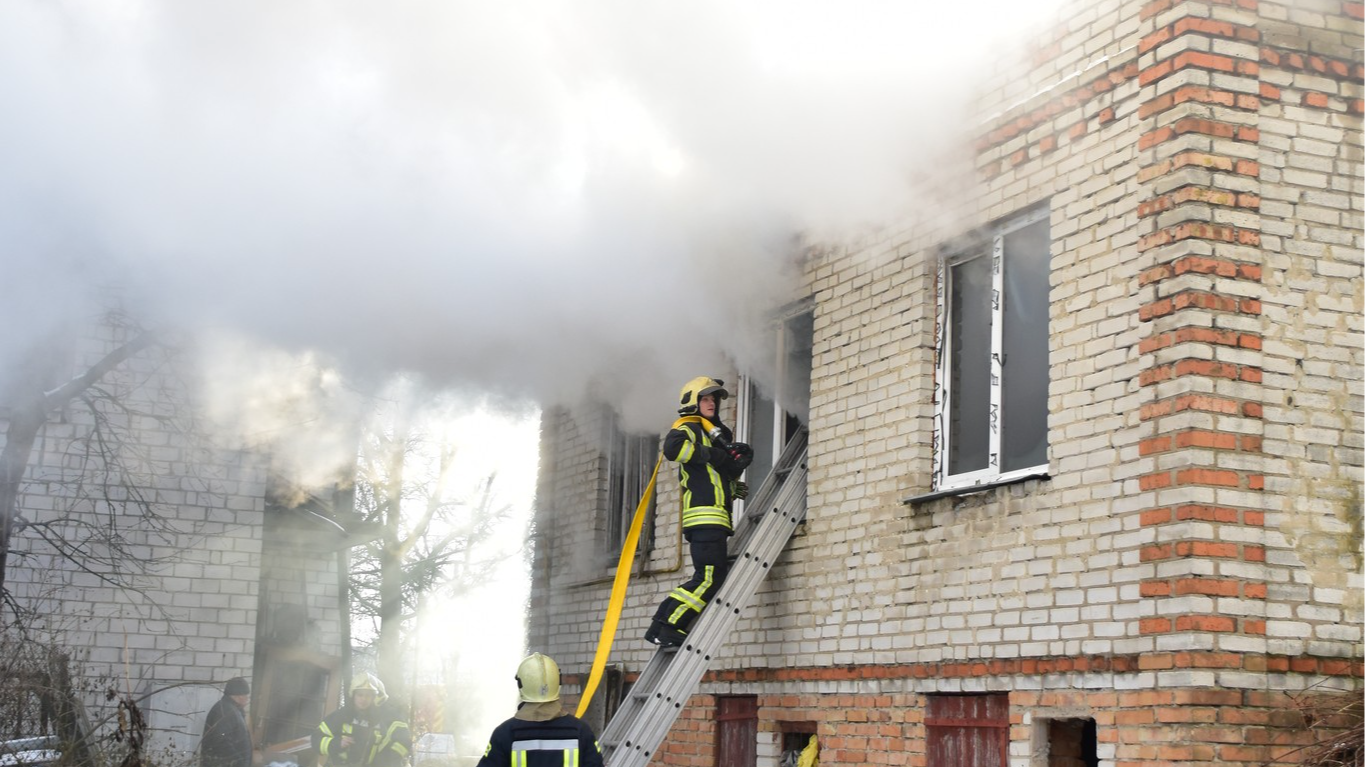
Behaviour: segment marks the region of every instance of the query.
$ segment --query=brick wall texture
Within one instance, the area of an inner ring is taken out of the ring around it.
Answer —
[[[185,754],[197,747],[204,713],[221,695],[221,683],[234,676],[252,674],[255,651],[266,475],[263,457],[237,450],[221,449],[193,428],[194,402],[186,365],[156,347],[128,359],[101,382],[127,410],[109,412],[109,424],[119,435],[109,444],[128,471],[104,476],[105,463],[89,450],[95,429],[89,409],[73,405],[49,420],[33,450],[20,503],[22,516],[77,545],[78,568],[31,530],[15,534],[5,585],[19,604],[35,613],[28,625],[30,637],[46,637],[73,650],[75,677],[93,688],[85,704],[91,721],[109,726],[113,712],[103,690],[138,696],[153,732],[150,748]],[[124,329],[106,324],[77,343],[70,374],[84,369],[128,338]],[[87,529],[64,519],[96,526],[116,525],[124,539],[124,556],[107,547]],[[135,496],[145,499],[160,520],[150,524],[140,505],[124,503]]]
[[[713,765],[715,696],[757,695],[762,743],[773,744],[791,721],[814,723],[824,765],[925,765],[924,696],[960,692],[1008,693],[1010,765],[1047,764],[1048,719],[1094,719],[1100,764],[1254,765],[1286,755],[1306,740],[1291,704],[1307,690],[1361,689],[1362,297],[1362,4],[1353,2],[1248,0],[1076,0],[1021,59],[1002,63],[981,95],[969,189],[874,237],[813,253],[805,284],[815,303],[808,516],[670,736],[656,764]],[[936,249],[949,239],[1039,203],[1049,207],[1051,236],[1049,477],[912,505],[905,499],[931,491]],[[587,416],[546,413],[529,642],[558,658],[572,682],[589,669],[606,604],[611,555],[593,548],[600,468]],[[612,659],[637,673],[651,654],[640,638],[657,599],[686,575],[676,524],[676,479],[662,476],[657,546],[634,582]],[[760,748],[760,764],[776,764],[776,749]]]

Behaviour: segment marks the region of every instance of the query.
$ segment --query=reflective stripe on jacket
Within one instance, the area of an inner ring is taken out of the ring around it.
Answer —
[[[725,476],[716,466],[719,447],[715,447],[699,423],[687,422],[675,426],[665,437],[662,450],[664,458],[679,465],[679,475],[683,493],[682,525],[684,529],[702,525],[713,525],[732,530],[731,513],[735,477]],[[728,442],[730,431],[721,425],[723,436]]]
[[[600,748],[590,727],[572,715],[562,715],[547,721],[536,722],[513,718],[505,721],[495,729],[477,767],[602,767],[603,759]]]

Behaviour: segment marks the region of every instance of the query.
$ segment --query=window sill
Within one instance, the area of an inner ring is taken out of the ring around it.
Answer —
[[[910,497],[902,501],[904,505],[916,506],[946,497],[963,496],[987,491],[996,488],[1020,483],[1025,481],[1039,479],[1045,480],[1050,479],[1050,474],[1044,470],[1036,473],[1030,473],[1018,475],[974,485],[952,488]]]

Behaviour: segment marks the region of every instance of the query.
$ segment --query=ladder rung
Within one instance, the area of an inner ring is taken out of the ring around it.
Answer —
[[[753,514],[753,506],[736,527],[734,566],[709,608],[703,611],[682,647],[659,648],[632,688],[626,703],[613,717],[598,740],[603,743],[608,767],[647,767],[650,755],[659,747],[742,613],[804,516],[806,495],[805,436],[803,431],[787,447],[777,468],[770,474],[754,499],[764,499],[764,513]]]

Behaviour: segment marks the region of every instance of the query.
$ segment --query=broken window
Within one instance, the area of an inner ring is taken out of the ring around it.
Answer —
[[[937,354],[935,490],[951,489],[1047,473],[1047,390],[1048,386],[1050,237],[1046,208],[1011,219],[946,250],[939,272]]]
[[[807,423],[809,416],[814,320],[813,311],[806,303],[788,310],[774,325],[771,346],[773,354],[768,364],[742,378],[738,405],[737,434],[753,448],[754,459],[744,476],[752,492],[756,492],[771,471],[784,446]]]
[[[633,517],[654,470],[659,453],[659,440],[657,436],[627,434],[621,430],[616,413],[609,413],[605,454],[607,486],[605,537],[606,550],[614,563],[628,535]],[[651,496],[636,551],[638,556],[652,550],[654,500]]]

